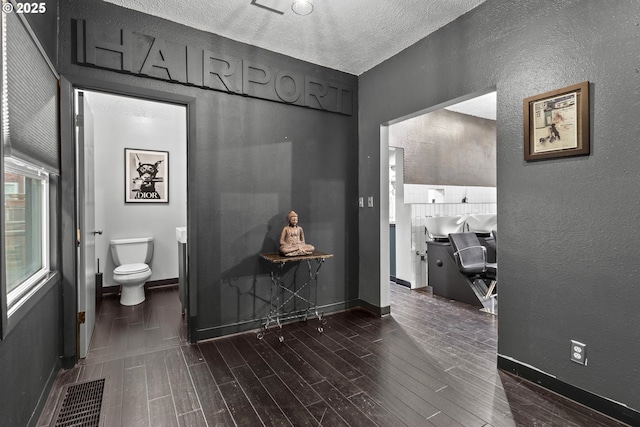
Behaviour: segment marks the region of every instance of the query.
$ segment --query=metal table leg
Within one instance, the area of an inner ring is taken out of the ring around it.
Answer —
[[[308,273],[308,279],[298,288],[296,288],[297,266],[290,284],[288,286],[283,279],[283,269],[286,262],[273,263],[277,264],[277,268],[272,269],[270,276],[271,280],[270,289],[270,308],[269,313],[259,332],[257,334],[257,339],[262,339],[272,323],[276,324],[280,331],[278,338],[280,342],[284,342],[284,337],[282,333],[283,322],[288,320],[301,319],[306,321],[311,317],[315,316],[319,322],[317,329],[319,333],[323,333],[323,326],[327,322],[323,317],[323,313],[318,310],[317,301],[319,271],[326,259],[319,257],[318,258],[304,259],[307,261]],[[305,308],[301,314],[297,309],[292,313],[285,313],[284,309],[291,300],[295,301],[299,300],[305,303]],[[312,261],[316,261],[316,265],[312,266]],[[306,288],[306,298],[303,292]],[[314,290],[310,289],[315,286]]]

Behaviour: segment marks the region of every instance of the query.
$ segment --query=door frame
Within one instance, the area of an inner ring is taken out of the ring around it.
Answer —
[[[197,275],[196,254],[196,235],[194,227],[197,222],[197,200],[189,194],[196,194],[196,183],[195,175],[189,165],[195,165],[195,150],[189,148],[195,146],[196,136],[196,117],[197,99],[194,97],[72,75],[60,75],[59,98],[61,176],[60,183],[61,238],[62,302],[63,337],[62,362],[64,369],[72,368],[78,360],[77,345],[77,304],[79,282],[77,273],[78,263],[77,256],[76,231],[78,227],[77,209],[78,197],[76,193],[76,172],[75,109],[74,90],[89,90],[162,102],[184,105],[187,109],[187,190],[188,264],[186,312],[188,341],[194,343],[197,337],[197,288],[195,279]]]
[[[390,145],[389,136],[389,127],[406,120],[444,109],[449,106],[453,105],[494,92],[499,91],[495,85],[490,87],[439,103],[388,121],[379,125],[380,131],[379,147],[380,151],[380,177],[379,212],[380,228],[379,239],[380,261],[380,277],[379,290],[380,305],[382,313],[386,314],[390,313],[390,306],[389,253],[389,229],[388,222],[390,205],[389,207],[388,187],[389,183],[389,149]]]

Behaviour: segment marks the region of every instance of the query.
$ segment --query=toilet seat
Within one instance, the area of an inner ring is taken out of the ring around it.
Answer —
[[[126,264],[119,266],[114,270],[114,274],[122,275],[140,273],[145,272],[150,270],[150,268],[147,264],[141,263],[135,263],[131,264]]]

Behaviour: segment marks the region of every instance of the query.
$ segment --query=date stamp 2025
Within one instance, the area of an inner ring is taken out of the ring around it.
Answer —
[[[46,3],[42,2],[16,2],[15,5],[7,0],[4,0],[2,6],[2,13],[12,13],[14,12],[20,14],[44,14],[47,10]]]

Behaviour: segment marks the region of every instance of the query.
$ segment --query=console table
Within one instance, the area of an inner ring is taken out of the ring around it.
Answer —
[[[282,322],[295,319],[307,320],[314,315],[319,321],[318,332],[323,333],[322,325],[326,323],[326,319],[322,319],[323,313],[318,311],[317,302],[317,282],[320,269],[326,259],[333,257],[333,254],[313,250],[313,254],[297,256],[283,256],[278,253],[263,253],[259,255],[271,264],[270,311],[257,336],[258,339],[262,339],[272,323],[279,327],[279,341],[283,342],[284,338],[281,332],[282,328]],[[306,264],[308,268],[308,279],[296,289],[296,275],[294,274],[290,281],[284,281],[283,272],[285,265],[294,263]],[[284,311],[285,306],[292,300],[300,300],[307,304],[305,309],[288,312]],[[306,296],[301,292],[306,289]]]

